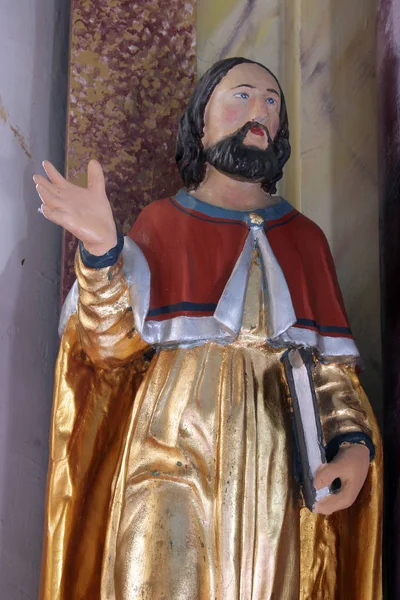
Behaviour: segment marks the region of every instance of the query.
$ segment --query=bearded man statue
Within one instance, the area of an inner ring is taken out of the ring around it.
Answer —
[[[179,125],[176,160],[185,187],[173,196],[150,203],[141,213],[126,239],[116,230],[99,162],[89,162],[87,189],[68,183],[48,161],[43,164],[48,177],[34,176],[44,216],[75,234],[80,241],[75,264],[77,280],[65,303],[61,318],[62,341],[57,366],[52,431],[41,598],[48,600],[223,600],[380,600],[381,498],[381,449],[376,421],[356,375],[359,355],[349,327],[328,244],[320,228],[275,193],[290,151],[288,123],[284,96],[276,77],[264,66],[243,58],[230,58],[216,63],[199,81]],[[285,356],[292,350],[311,354],[310,380],[327,461],[314,472],[314,490],[339,490],[317,500],[312,512],[304,506],[298,465],[298,439],[293,423],[293,397],[284,366]]]

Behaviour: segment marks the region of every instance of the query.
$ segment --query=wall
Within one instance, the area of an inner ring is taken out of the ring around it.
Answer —
[[[291,136],[292,153],[279,191],[295,206],[320,225],[327,236],[334,258],[351,326],[365,363],[362,382],[379,418],[382,412],[381,371],[379,249],[378,245],[377,108],[376,57],[376,0],[220,0],[199,0],[197,6],[197,58],[199,75],[215,60],[229,56],[241,55],[261,62],[272,69],[281,81],[287,101]]]
[[[64,0],[4,0],[1,6],[0,29],[0,343],[0,597],[8,600],[37,599],[41,552],[44,500],[48,453],[48,434],[52,394],[53,369],[57,346],[58,290],[61,238],[60,230],[48,222],[37,212],[38,200],[32,181],[32,175],[41,169],[40,162],[49,157],[61,169],[64,161],[65,106],[68,41],[69,3]]]
[[[335,261],[351,326],[365,363],[362,381],[379,417],[382,412],[381,365],[378,171],[377,128],[376,33],[376,0],[303,0],[299,23],[300,37],[299,46],[301,118],[300,145],[301,189],[301,210],[319,224],[327,235]]]

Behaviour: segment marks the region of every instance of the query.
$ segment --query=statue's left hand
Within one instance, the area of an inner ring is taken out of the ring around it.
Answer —
[[[341,487],[339,491],[325,498],[316,504],[314,512],[326,515],[330,515],[334,512],[350,507],[356,499],[364,483],[368,473],[370,460],[369,448],[361,444],[344,444],[331,462],[323,465],[317,471],[314,482],[315,487],[317,490],[325,487],[329,487],[336,478],[340,478],[341,482]]]

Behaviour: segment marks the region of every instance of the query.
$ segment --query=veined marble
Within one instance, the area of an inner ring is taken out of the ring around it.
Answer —
[[[244,56],[267,65],[274,72],[280,77],[282,66],[280,48],[281,28],[283,13],[283,3],[277,0],[207,0],[197,0],[197,62],[198,76],[202,75],[213,63],[220,59],[232,56]]]
[[[300,120],[301,210],[319,224],[327,235],[334,257],[351,325],[366,365],[363,382],[379,415],[380,411],[380,295],[378,229],[377,120],[376,48],[376,1],[370,0],[350,4],[344,0],[302,0],[301,5],[300,36]]]
[[[380,321],[378,223],[376,67],[376,2],[372,0],[351,3],[341,0],[227,0],[221,1],[199,0],[197,4],[197,68],[200,76],[214,60],[238,54],[262,62],[278,76],[286,95],[291,135],[292,156],[287,166],[279,192],[323,228],[331,245],[351,324],[360,346],[366,367],[364,382],[379,415],[380,389]]]

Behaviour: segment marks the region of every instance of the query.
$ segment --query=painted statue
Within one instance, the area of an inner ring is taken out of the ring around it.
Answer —
[[[87,189],[68,183],[48,161],[43,164],[48,177],[34,176],[45,217],[71,231],[80,241],[75,264],[77,280],[66,301],[61,316],[62,339],[56,374],[41,597],[46,599],[159,600],[380,600],[381,450],[375,419],[356,375],[358,352],[349,328],[328,245],[320,229],[275,192],[291,150],[284,95],[275,76],[262,65],[240,57],[218,61],[199,81],[179,125],[176,159],[184,187],[173,196],[153,202],[143,210],[125,240],[116,229],[99,162],[89,162]],[[303,506],[292,412],[292,399],[282,358],[295,349],[312,353],[312,383],[327,462],[318,468],[313,483],[315,490],[340,488],[316,502],[313,513]]]

